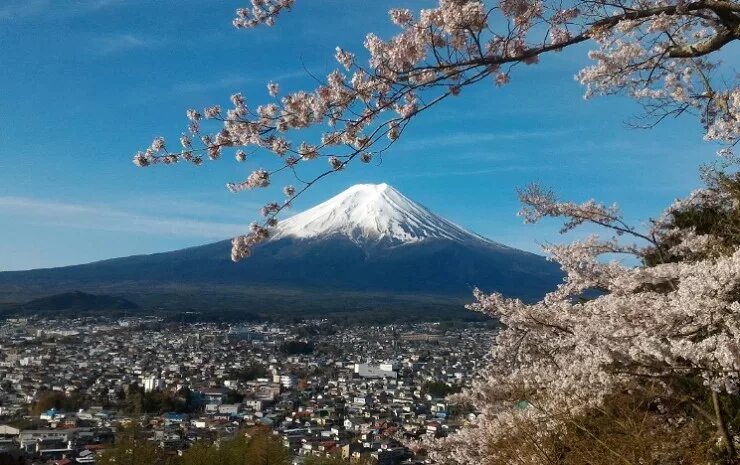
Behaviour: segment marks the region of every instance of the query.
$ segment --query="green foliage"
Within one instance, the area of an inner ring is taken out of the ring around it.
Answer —
[[[450,320],[473,321],[481,322],[487,320],[487,316],[465,310],[464,305],[470,300],[467,295],[458,297],[416,294],[400,295],[396,293],[335,291],[331,293],[303,290],[297,293],[288,292],[283,288],[220,284],[206,287],[182,281],[174,291],[171,286],[150,283],[143,293],[140,285],[126,281],[117,281],[115,287],[115,292],[132,299],[149,314],[153,312],[171,322],[221,322],[260,321],[289,323],[298,315],[301,319],[328,318],[333,322],[347,325]],[[29,279],[28,286],[3,286],[5,304],[0,303],[0,317],[29,314],[18,309],[19,303],[54,292],[63,292],[63,287],[50,287],[49,281],[34,277]],[[115,317],[133,314],[134,310],[122,311],[107,311],[89,313]],[[77,318],[81,313],[70,311],[57,311],[54,316],[61,318]],[[107,292],[109,285],[96,289],[96,284],[90,283],[85,287],[95,292]],[[258,314],[244,309],[260,309]],[[84,281],[85,275],[77,278]]]
[[[36,416],[50,409],[54,408],[60,411],[75,411],[85,406],[85,398],[79,394],[75,393],[67,395],[61,392],[55,391],[48,391],[39,395],[36,401],[31,408],[31,414]]]
[[[314,344],[306,342],[300,341],[289,341],[282,344],[280,348],[282,352],[288,355],[311,354],[314,350]]]
[[[137,385],[132,385],[126,394],[124,404],[124,409],[127,413],[138,415],[145,413],[161,414],[166,412],[189,413],[193,411],[195,407],[190,390],[182,390],[176,394],[160,391],[144,392],[143,388]]]
[[[657,237],[659,244],[648,251],[643,260],[647,266],[652,266],[662,263],[671,263],[683,261],[691,261],[705,259],[707,255],[689,255],[670,250],[681,242],[682,232],[693,231],[699,235],[713,235],[710,257],[731,254],[740,246],[740,173],[734,173],[730,174],[712,171],[705,174],[704,179],[707,185],[706,189],[725,197],[727,201],[719,202],[715,204],[700,204],[673,212],[669,216],[669,221],[661,229]]]
[[[211,444],[204,442],[197,443],[188,449],[182,456],[177,465],[290,465],[292,460],[292,454],[283,444],[280,438],[274,435],[268,429],[258,429],[238,434],[235,438],[221,441],[217,444]]]
[[[267,368],[262,365],[258,364],[252,364],[237,370],[232,371],[230,374],[231,377],[239,381],[250,381],[258,378],[265,377],[270,373]]]
[[[337,328],[335,324],[331,322],[323,322],[319,324],[296,326],[290,331],[299,338],[307,338],[325,335],[332,335],[337,333]]]
[[[123,430],[116,436],[116,442],[114,446],[106,450],[99,461],[99,465],[291,465],[292,459],[291,451],[283,445],[282,440],[268,429],[260,428],[238,433],[234,438],[221,440],[215,443],[205,441],[197,442],[190,447],[179,457],[167,455],[155,442],[148,439],[144,431],[137,427]]]
[[[292,454],[290,450],[284,446],[281,439],[273,434],[268,430],[261,430],[257,433],[252,435],[248,442],[247,450],[244,456],[246,460],[242,463],[246,465],[290,465],[292,462]]]
[[[137,427],[122,430],[116,437],[116,441],[114,446],[105,450],[100,458],[96,463],[102,465],[175,465],[174,459],[167,456],[163,450],[159,448],[157,443],[148,439],[144,431]]]
[[[240,393],[239,392],[232,389],[231,389],[226,393],[225,403],[230,404],[239,403],[243,401],[245,396],[244,394]]]
[[[340,457],[309,457],[304,461],[303,465],[349,465],[351,462]]]
[[[223,463],[221,449],[215,447],[206,441],[199,441],[186,450],[181,457],[179,465],[197,465],[210,463],[215,464]]]
[[[451,394],[459,393],[461,390],[461,386],[452,385],[439,381],[428,381],[422,385],[421,390],[422,394],[428,394],[435,398],[443,398]]]
[[[16,418],[3,419],[3,424],[15,428],[22,430],[27,429],[34,429],[40,426],[34,421],[32,421],[28,418],[20,417],[14,417]]]
[[[333,456],[331,457],[308,457],[303,463],[303,465],[371,465],[377,462],[369,457],[354,461],[351,461],[347,459],[344,459],[338,456]]]
[[[604,465],[623,464],[627,465],[648,464],[658,465],[691,464],[706,464],[727,465],[735,462],[727,461],[724,451],[717,443],[716,428],[712,417],[710,402],[664,397],[664,387],[647,383],[642,391],[627,391],[615,394],[607,398],[602,406],[579,415],[567,418],[565,429],[545,432],[540,423],[523,421],[518,427],[507,432],[501,439],[491,443],[488,447],[511,460],[501,463],[517,463],[523,457],[534,458],[527,463],[536,463],[566,465]],[[699,397],[707,394],[707,390],[691,380],[685,380],[698,390],[694,394]],[[724,407],[729,409],[734,402],[727,395]],[[738,428],[739,424],[729,424],[730,428]]]

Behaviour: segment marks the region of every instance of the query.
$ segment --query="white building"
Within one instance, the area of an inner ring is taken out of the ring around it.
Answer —
[[[258,412],[262,410],[263,403],[261,400],[253,399],[248,399],[244,401],[244,405],[249,408],[253,409],[253,410]]]
[[[281,375],[279,379],[280,379],[280,383],[284,388],[289,389],[293,388],[296,385],[297,379],[295,376],[291,375]]]
[[[373,379],[388,378],[397,379],[397,372],[393,370],[393,366],[389,364],[372,365],[368,364],[356,364],[354,366],[354,372],[362,378],[369,378]]]
[[[223,414],[236,415],[240,412],[241,408],[241,404],[237,403],[238,404],[222,404],[218,406],[218,413]]]
[[[144,392],[150,392],[154,391],[164,388],[164,381],[160,379],[153,376],[150,376],[143,379],[144,387]]]

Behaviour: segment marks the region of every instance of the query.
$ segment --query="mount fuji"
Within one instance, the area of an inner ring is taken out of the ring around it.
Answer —
[[[503,247],[482,237],[469,232],[457,225],[434,214],[424,207],[414,202],[389,185],[384,184],[360,184],[353,186],[327,201],[279,223],[271,239],[276,240],[283,238],[312,239],[339,236],[350,240],[361,247],[383,244],[389,246],[407,245],[432,240],[447,240],[465,244],[485,242],[490,245]]]
[[[469,301],[474,287],[528,300],[536,299],[563,280],[559,268],[542,257],[494,242],[438,216],[386,184],[358,184],[314,207],[281,221],[271,232],[270,239],[254,249],[252,256],[238,263],[230,262],[230,240],[164,253],[126,257],[67,267],[0,273],[0,301],[77,290],[118,294],[142,303],[141,295],[152,297],[147,302],[162,305],[168,299],[194,307],[271,308],[302,304],[309,301],[318,306],[333,309],[349,306],[368,308],[405,296],[407,302],[420,300],[414,296],[423,296],[423,301],[456,302]]]

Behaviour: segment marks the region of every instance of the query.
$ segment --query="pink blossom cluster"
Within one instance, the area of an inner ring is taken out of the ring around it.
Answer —
[[[610,224],[620,220],[618,205],[608,207],[591,200],[579,205],[572,202],[559,202],[552,191],[543,189],[538,184],[532,184],[518,193],[523,206],[518,215],[524,219],[525,223],[535,223],[545,217],[567,217],[568,221],[560,231],[564,233],[588,221],[603,225]]]
[[[267,187],[270,183],[270,174],[265,170],[259,169],[252,172],[245,181],[238,183],[231,183],[227,184],[227,187],[230,191],[235,192],[261,187]]]
[[[701,2],[687,3],[682,0],[668,1],[648,2],[649,13],[636,10],[632,18],[626,18],[612,27],[593,27],[590,35],[599,47],[588,54],[595,64],[582,70],[576,78],[586,86],[586,97],[624,92],[639,101],[646,109],[641,125],[650,126],[667,117],[693,111],[699,114],[706,131],[705,139],[735,145],[740,139],[740,90],[735,76],[729,78],[716,74],[717,62],[710,60],[711,54],[727,43],[740,38],[736,25],[740,14],[740,6],[735,2]],[[735,13],[724,14],[726,8]],[[708,6],[713,14],[706,15]]]
[[[738,208],[737,200],[724,190],[715,188],[703,188],[693,191],[688,197],[676,200],[666,209],[660,217],[653,222],[650,233],[657,241],[674,244],[668,252],[674,256],[679,257],[683,260],[693,260],[697,257],[715,256],[723,252],[722,242],[710,234],[699,234],[695,229],[677,228],[671,222],[677,216],[699,209],[705,211],[709,210],[718,213],[722,212],[732,215]]]
[[[274,25],[276,18],[283,10],[290,9],[293,5],[295,0],[252,0],[251,8],[239,8],[236,12],[236,16],[233,21],[233,25],[238,28],[253,28],[262,24],[269,26]]]

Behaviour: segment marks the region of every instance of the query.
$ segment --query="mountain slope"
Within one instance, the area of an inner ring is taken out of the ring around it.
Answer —
[[[536,255],[501,245],[472,233],[434,214],[386,184],[354,186],[325,202],[280,223],[274,231],[271,240],[257,247],[251,257],[238,263],[229,261],[230,241],[224,241],[172,252],[128,257],[62,268],[0,273],[0,293],[28,292],[34,289],[54,290],[73,289],[113,291],[124,288],[131,296],[138,289],[148,293],[160,287],[185,286],[217,294],[220,289],[248,288],[297,289],[325,297],[339,291],[377,293],[437,295],[470,298],[470,292],[476,286],[489,291],[495,290],[525,299],[535,299],[554,287],[562,278],[557,266]]]

